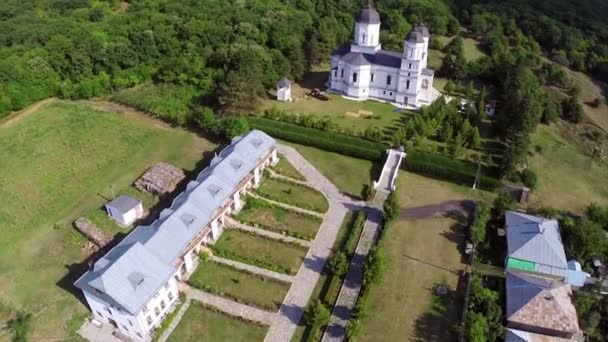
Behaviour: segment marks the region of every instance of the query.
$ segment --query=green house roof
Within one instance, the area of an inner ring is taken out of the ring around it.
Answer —
[[[507,268],[513,268],[528,271],[535,271],[535,263],[533,262],[528,261],[514,258],[508,258],[507,264]]]

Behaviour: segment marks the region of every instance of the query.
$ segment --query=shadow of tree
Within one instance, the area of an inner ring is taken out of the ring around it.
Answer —
[[[456,322],[455,315],[458,311],[458,299],[457,292],[448,287],[446,294],[437,294],[435,288],[446,285],[435,283],[432,289],[426,289],[431,292],[433,300],[428,311],[417,318],[414,324],[414,330],[409,340],[419,342],[436,342],[457,341],[457,336],[454,322]]]

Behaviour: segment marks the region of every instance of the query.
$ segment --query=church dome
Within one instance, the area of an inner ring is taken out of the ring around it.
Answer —
[[[430,37],[429,31],[427,27],[423,24],[420,24],[416,26],[415,30],[419,32],[426,38]]]
[[[357,15],[355,19],[356,23],[373,24],[380,24],[380,17],[378,13],[371,5],[368,5],[360,11]]]
[[[419,43],[423,43],[424,41],[424,34],[421,32],[416,28],[415,28],[407,35],[406,39],[408,42]]]

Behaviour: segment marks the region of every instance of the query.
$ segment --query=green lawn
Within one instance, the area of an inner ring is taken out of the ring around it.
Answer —
[[[280,282],[258,275],[253,274],[211,261],[207,261],[200,264],[194,274],[190,277],[189,282],[194,287],[222,296],[228,297],[242,303],[256,306],[273,311],[278,310],[283,300],[289,289],[289,284]]]
[[[192,301],[191,305],[186,311],[182,319],[167,341],[174,342],[184,342],[188,341],[207,342],[241,341],[244,342],[263,341],[268,329],[262,326],[233,317],[217,311],[213,308],[209,308],[198,302]]]
[[[284,176],[289,177],[293,179],[302,181],[306,181],[306,179],[288,160],[282,156],[280,156],[279,162],[273,167],[274,171]]]
[[[248,197],[246,206],[236,215],[236,219],[247,224],[264,229],[269,230],[307,240],[313,240],[322,222],[320,218],[315,217],[279,207],[262,200]]]
[[[234,229],[229,229],[224,232],[212,248],[215,254],[219,256],[247,263],[279,272],[289,274],[296,274],[307,252],[306,248],[270,239]]]
[[[372,184],[372,178],[376,180],[379,176],[381,165],[375,165],[371,161],[354,158],[335,153],[329,152],[311,147],[291,143],[282,141],[281,143],[294,147],[308,161],[312,164],[326,177],[344,193],[354,197],[360,197],[364,186]]]
[[[271,200],[276,201],[325,214],[329,208],[329,204],[325,196],[316,190],[310,187],[278,179],[266,177],[261,184],[255,191],[260,195]]]
[[[539,126],[536,132],[532,137],[532,155],[529,159],[529,166],[538,174],[538,189],[533,194],[531,206],[542,207],[551,207],[563,210],[567,210],[577,213],[582,213],[587,205],[593,202],[603,205],[608,205],[608,162],[590,162],[590,158],[585,152],[586,148],[578,144],[580,137],[569,136],[577,129],[562,123],[557,123],[550,126]],[[540,147],[540,152],[535,151]]]
[[[72,221],[101,207],[111,195],[111,187],[123,189],[155,162],[165,161],[191,171],[202,158],[202,153],[216,147],[206,140],[186,131],[175,129],[144,116],[126,115],[96,111],[82,104],[64,101],[56,101],[36,111],[13,118],[0,126],[0,219],[2,226],[0,237],[0,301],[13,310],[17,308],[33,313],[31,339],[70,339],[82,323],[89,309],[68,291],[78,291],[71,285],[87,268],[81,264],[85,256],[81,250],[84,240],[72,227]]]
[[[456,293],[459,275],[465,266],[461,261],[462,243],[464,239],[464,230],[455,220],[446,218],[409,221],[395,221],[387,230],[383,242],[384,253],[386,258],[386,268],[382,282],[369,288],[365,317],[361,321],[361,333],[354,341],[452,341],[456,339],[456,329],[459,323],[464,293]],[[448,297],[439,298],[433,293],[434,286],[446,284],[450,290]]]

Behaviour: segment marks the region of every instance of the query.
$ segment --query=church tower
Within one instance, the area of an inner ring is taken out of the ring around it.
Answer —
[[[381,45],[379,40],[380,36],[380,17],[378,13],[371,5],[366,5],[357,15],[355,19],[354,42],[351,48],[352,52],[370,53],[372,54],[381,49]]]
[[[416,99],[423,85],[422,83],[423,79],[422,71],[426,69],[427,65],[428,53],[429,32],[425,25],[416,25],[410,32],[405,39],[400,71],[398,91],[403,98],[403,103],[410,104],[416,104]]]

